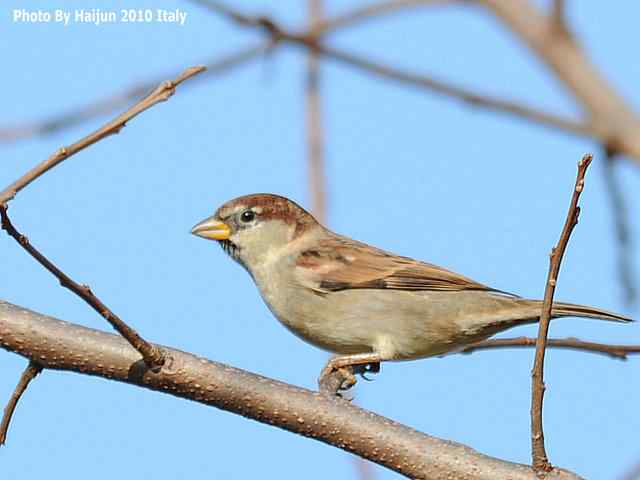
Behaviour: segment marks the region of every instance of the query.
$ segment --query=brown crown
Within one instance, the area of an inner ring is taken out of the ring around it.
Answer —
[[[268,220],[279,220],[285,223],[296,225],[296,236],[302,233],[310,227],[318,223],[313,216],[303,208],[293,201],[279,195],[264,193],[257,193],[236,198],[226,203],[217,210],[217,216],[222,219],[228,214],[237,210],[239,206],[246,208],[253,208],[258,207],[261,209],[260,218]]]

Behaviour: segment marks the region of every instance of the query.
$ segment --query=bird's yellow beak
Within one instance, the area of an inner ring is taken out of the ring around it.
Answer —
[[[230,229],[228,225],[214,218],[210,217],[199,223],[194,226],[191,231],[192,234],[208,239],[219,240],[227,240],[230,235]]]

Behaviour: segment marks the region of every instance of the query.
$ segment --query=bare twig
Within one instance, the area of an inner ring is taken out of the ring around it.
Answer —
[[[627,305],[631,305],[636,301],[637,295],[637,290],[633,270],[633,247],[631,239],[631,234],[628,223],[628,216],[627,207],[622,189],[617,179],[615,170],[617,159],[614,153],[605,148],[605,155],[604,176],[606,189],[610,199],[615,228],[617,253],[617,268],[620,284],[624,293],[624,299]]]
[[[18,232],[11,222],[5,205],[0,204],[1,226],[11,237],[39,263],[57,278],[62,286],[70,290],[81,298],[112,325],[142,356],[145,363],[151,369],[156,370],[164,364],[165,360],[164,353],[154,345],[145,341],[135,330],[130,327],[106,306],[100,299],[95,296],[88,285],[78,284],[56,266],[34,247],[30,243],[27,237]]]
[[[543,126],[560,129],[566,132],[582,136],[593,136],[598,137],[602,134],[592,125],[531,107],[519,102],[504,99],[483,94],[423,75],[405,71],[350,53],[329,46],[319,45],[318,51],[328,57],[366,72],[391,80],[432,91],[443,96],[459,100],[471,106],[509,114]]]
[[[535,472],[546,472],[551,471],[552,467],[548,460],[545,448],[542,418],[543,400],[545,388],[543,374],[545,352],[554,294],[562,259],[572,232],[578,221],[580,210],[578,202],[584,187],[584,178],[587,170],[592,160],[592,154],[585,154],[578,164],[578,172],[567,217],[559,240],[556,246],[552,249],[549,269],[540,319],[532,377],[531,431],[532,451],[532,464]]]
[[[18,383],[5,408],[1,423],[0,424],[0,446],[5,444],[9,426],[14,412],[18,402],[30,383],[42,370],[43,367],[31,360],[23,372]]]
[[[552,348],[573,350],[587,352],[604,355],[615,359],[626,360],[629,355],[636,354],[640,354],[640,345],[625,345],[605,344],[585,341],[575,338],[566,338],[562,339],[547,339],[546,344],[546,348]],[[492,350],[506,348],[527,348],[536,347],[537,338],[528,337],[518,337],[514,338],[503,338],[486,340],[470,346],[459,352],[460,353],[467,354],[483,350]]]
[[[325,169],[321,104],[319,88],[320,75],[319,68],[319,55],[315,50],[310,49],[307,60],[306,95],[306,117],[307,135],[309,188],[311,199],[312,210],[317,219],[322,223],[326,223],[326,202]],[[309,0],[309,30],[314,31],[323,14],[322,0]]]
[[[45,368],[70,371],[102,377],[143,387],[216,407],[338,447],[415,479],[458,479],[493,480],[497,479],[538,480],[531,466],[512,463],[486,456],[460,444],[435,438],[356,406],[349,402],[300,388],[163,346],[157,346],[167,353],[167,364],[157,374],[140,367],[139,355],[118,336],[61,321],[0,301],[0,347],[37,361]],[[577,475],[557,468],[546,479],[578,479]]]
[[[70,145],[61,148],[52,155],[17,180],[0,193],[0,205],[5,204],[15,197],[17,193],[37,178],[66,159],[93,144],[113,134],[117,133],[134,117],[158,103],[165,101],[172,96],[178,84],[205,70],[204,66],[190,67],[172,81],[166,81],[162,83],[151,93],[128,110],[89,135]]]
[[[109,114],[140,99],[168,76],[163,76],[130,87],[119,93],[62,114],[53,116],[49,118],[13,127],[0,128],[0,142],[9,142],[32,137],[38,135],[46,135],[55,133],[93,119],[100,116]],[[231,70],[240,65],[265,53],[273,43],[269,41],[257,45],[249,46],[221,57],[217,57],[204,62],[207,71],[195,77],[195,80],[201,81]],[[189,82],[190,86],[195,82]]]

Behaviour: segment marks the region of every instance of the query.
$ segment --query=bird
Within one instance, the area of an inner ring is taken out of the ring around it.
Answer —
[[[379,372],[380,362],[413,360],[452,353],[513,327],[538,322],[543,301],[528,299],[488,286],[439,266],[391,253],[333,232],[321,224],[307,211],[292,200],[275,194],[258,193],[238,197],[223,204],[212,215],[194,226],[190,233],[203,238],[217,241],[228,255],[248,271],[270,311],[291,332],[308,343],[334,354],[322,370],[318,382],[321,390],[346,390],[356,383],[354,373]],[[552,318],[571,316],[630,322],[631,318],[594,307],[554,301],[551,312]],[[341,373],[337,388],[330,380],[333,373]]]

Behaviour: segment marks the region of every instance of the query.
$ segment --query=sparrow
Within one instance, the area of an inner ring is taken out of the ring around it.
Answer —
[[[354,372],[378,371],[380,362],[419,359],[454,352],[515,326],[538,322],[543,301],[526,299],[488,286],[438,266],[391,253],[332,232],[296,203],[282,196],[260,193],[240,197],[223,204],[213,215],[194,226],[191,233],[200,237],[217,241],[226,253],[248,271],[270,311],[290,331],[310,344],[335,354],[322,371],[319,380],[320,389],[326,388],[329,376],[337,370],[343,375],[342,390],[355,384]],[[552,306],[552,318],[571,316],[630,322],[630,318],[593,307],[559,302]]]

